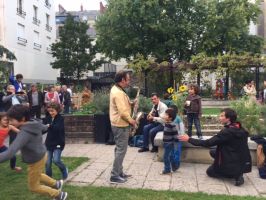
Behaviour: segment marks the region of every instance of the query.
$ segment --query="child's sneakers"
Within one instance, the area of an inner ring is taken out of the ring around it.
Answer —
[[[59,192],[61,193],[57,196],[59,197],[54,198],[54,200],[66,200],[68,195],[68,193],[66,192]]]
[[[13,170],[18,173],[22,172],[22,168],[20,167],[14,167]]]
[[[170,175],[171,173],[171,171],[166,171],[164,170],[159,174],[164,175]]]
[[[64,182],[63,180],[57,180],[56,183],[55,188],[61,191],[63,186]]]

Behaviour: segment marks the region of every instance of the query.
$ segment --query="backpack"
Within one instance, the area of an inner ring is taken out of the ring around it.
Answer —
[[[264,148],[266,148],[266,146],[262,145],[263,144],[258,144],[257,149],[257,165],[259,173],[260,178],[265,179],[266,179],[266,166],[265,159]]]
[[[265,156],[263,150],[263,146],[262,144],[258,144],[257,149],[257,167],[260,168],[264,166],[265,160]]]

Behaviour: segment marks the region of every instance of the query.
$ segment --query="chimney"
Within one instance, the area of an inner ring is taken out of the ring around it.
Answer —
[[[82,13],[83,11],[83,5],[81,3],[80,10]]]

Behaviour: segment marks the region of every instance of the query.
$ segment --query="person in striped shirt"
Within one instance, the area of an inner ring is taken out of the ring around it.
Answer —
[[[176,112],[174,109],[170,108],[165,111],[164,120],[165,122],[164,127],[163,140],[164,154],[163,158],[164,162],[164,168],[161,174],[170,174],[171,172],[171,167],[173,172],[177,170],[178,168],[178,163],[175,163],[174,154],[174,146],[177,141],[178,143],[178,133],[175,122],[174,121],[176,117]]]

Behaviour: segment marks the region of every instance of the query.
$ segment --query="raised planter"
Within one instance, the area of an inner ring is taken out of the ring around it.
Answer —
[[[66,142],[69,143],[93,143],[95,142],[94,129],[94,116],[92,115],[64,115],[65,128],[66,138]]]
[[[111,126],[109,116],[108,114],[95,114],[94,117],[94,126],[95,142],[98,143],[105,143],[108,141],[110,134],[111,136],[110,132],[113,130],[111,130]]]
[[[185,142],[183,142],[182,149],[181,160],[182,162],[197,163],[202,163],[209,164],[213,163],[213,159],[209,154],[209,148],[201,147],[199,146],[195,146],[189,143]],[[157,157],[158,161],[162,161],[163,157],[164,150],[163,147],[163,132],[159,132],[156,136],[154,141],[156,146],[158,146],[158,152]],[[257,144],[253,141],[249,139],[248,144],[251,156],[253,165],[256,165],[257,159],[256,154]],[[203,136],[204,139],[208,139],[212,136]]]

